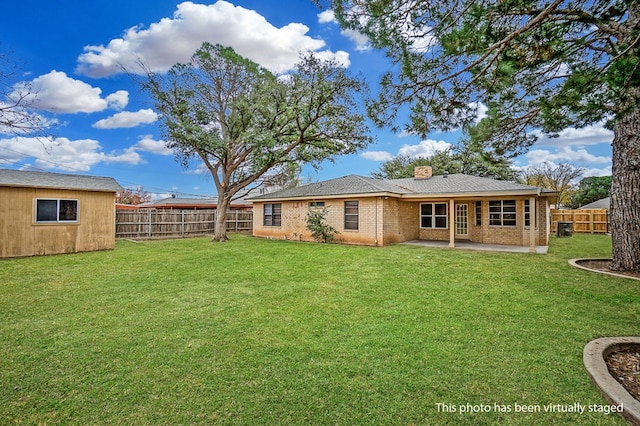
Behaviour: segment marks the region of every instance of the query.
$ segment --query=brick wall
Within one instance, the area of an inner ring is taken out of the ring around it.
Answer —
[[[335,241],[351,244],[382,245],[383,231],[383,206],[384,200],[379,197],[369,198],[350,198],[334,200],[326,199],[319,199],[313,201],[323,201],[327,210],[326,220],[328,224],[334,227],[339,232],[335,236]],[[305,241],[313,241],[313,237],[306,228],[306,219],[310,201],[284,201],[280,203],[282,207],[281,226],[263,226],[263,209],[264,203],[254,203],[254,212],[253,235],[259,237]],[[344,201],[359,201],[359,221],[357,230],[344,229]]]
[[[339,232],[335,237],[336,241],[351,244],[378,245],[386,245],[416,239],[449,241],[451,229],[420,229],[420,201],[407,202],[393,197],[368,197],[370,198],[320,199],[312,201],[323,201],[327,210],[327,222]],[[489,199],[482,199],[482,225],[476,226],[475,200],[456,202],[468,204],[468,218],[469,240],[477,243],[529,246],[530,233],[529,228],[524,226],[524,202],[529,197],[510,197],[516,200],[517,223],[516,227],[489,226]],[[306,241],[314,241],[306,227],[306,218],[310,200],[305,201],[284,201],[280,203],[282,207],[281,226],[263,226],[263,203],[254,203],[253,235],[259,237]],[[536,198],[536,245],[548,245],[548,212],[549,206],[546,198]],[[357,230],[344,230],[344,201],[359,201],[359,225]],[[449,212],[448,225],[452,227],[451,212]]]

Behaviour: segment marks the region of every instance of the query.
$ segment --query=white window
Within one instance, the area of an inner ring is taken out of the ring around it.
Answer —
[[[358,230],[359,222],[359,201],[344,201],[344,230]]]
[[[78,200],[68,199],[36,199],[35,214],[35,222],[39,223],[78,222]]]
[[[531,223],[531,216],[530,201],[525,199],[524,203],[525,221],[525,227],[529,227]],[[534,228],[537,224],[537,222],[535,212],[533,216],[534,220]]]
[[[489,224],[492,226],[516,227],[516,200],[499,200],[497,201],[489,201]]]
[[[447,203],[422,203],[420,206],[420,224],[421,228],[448,228],[447,219]]]
[[[263,226],[281,226],[281,219],[282,207],[281,203],[269,203],[264,205],[263,216]]]

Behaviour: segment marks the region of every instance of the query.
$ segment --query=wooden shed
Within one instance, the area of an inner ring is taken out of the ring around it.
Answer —
[[[0,169],[0,258],[54,254],[113,249],[115,245],[115,196],[122,188],[113,178],[92,176]]]

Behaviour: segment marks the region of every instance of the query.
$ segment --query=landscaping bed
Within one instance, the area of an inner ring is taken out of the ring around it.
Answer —
[[[623,272],[613,271],[611,268],[611,259],[580,259],[576,261],[577,264],[586,268],[591,269],[602,272],[622,275],[627,276],[631,278],[640,279],[640,273],[630,272]]]
[[[640,346],[636,346],[627,349],[610,353],[605,359],[608,369],[611,374],[636,400],[640,401]]]

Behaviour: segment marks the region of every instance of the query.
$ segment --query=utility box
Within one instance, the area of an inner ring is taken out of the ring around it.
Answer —
[[[557,224],[557,236],[560,237],[571,237],[573,232],[573,222],[567,221],[559,221]]]

